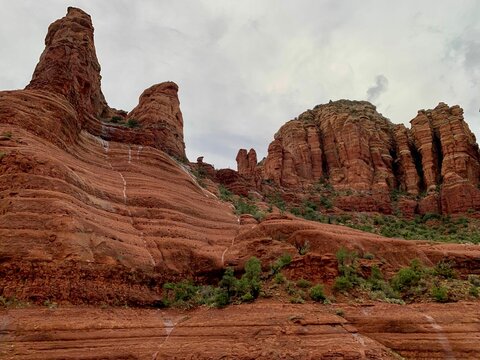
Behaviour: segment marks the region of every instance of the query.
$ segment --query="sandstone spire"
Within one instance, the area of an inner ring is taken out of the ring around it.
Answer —
[[[66,16],[52,23],[49,27],[45,42],[45,48],[36,67],[31,81],[27,89],[44,90],[62,95],[72,104],[82,117],[88,114],[97,117],[107,116],[110,110],[101,91],[101,84],[100,67],[96,54],[94,43],[94,30],[90,16],[79,8],[69,7]]]

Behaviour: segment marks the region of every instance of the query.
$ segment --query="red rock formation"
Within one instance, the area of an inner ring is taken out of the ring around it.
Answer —
[[[240,149],[236,157],[238,173],[243,176],[248,177],[256,177],[257,157],[255,149],[250,149],[247,154],[247,149]]]
[[[337,190],[345,190],[359,193],[337,196],[335,206],[348,211],[373,211],[391,213],[392,205],[388,195],[392,191],[408,194],[410,199],[425,192],[440,193],[441,204],[434,206],[430,200],[420,200],[419,212],[429,210],[447,213],[460,213],[480,209],[480,192],[477,188],[480,177],[480,153],[474,136],[463,119],[463,110],[456,106],[450,108],[441,102],[434,110],[420,111],[411,122],[411,130],[402,125],[395,125],[375,111],[375,107],[368,102],[341,100],[318,106],[283,125],[276,134],[268,149],[268,155],[264,163],[257,170],[264,180],[271,180],[278,186],[299,193],[320,180],[328,182]],[[246,150],[238,155],[240,175],[248,176]],[[366,191],[372,195],[369,199],[363,199]],[[409,208],[418,209],[410,203]]]
[[[178,105],[177,86],[172,83],[163,83],[146,90],[132,113],[141,125],[140,129],[129,129],[115,124],[101,123],[97,117],[111,115],[100,89],[100,76],[93,43],[93,29],[89,16],[79,9],[69,8],[67,16],[51,25],[47,36],[46,47],[31,83],[26,90],[0,92],[0,134],[10,134],[0,138],[0,259],[0,295],[39,301],[54,299],[75,303],[125,302],[141,304],[158,299],[161,282],[178,277],[204,275],[222,267],[221,254],[236,232],[238,222],[229,205],[221,202],[212,194],[198,185],[187,166],[174,160],[160,149],[178,157],[184,156],[181,112]]]
[[[138,106],[128,114],[128,118],[137,120],[140,124],[143,132],[149,132],[153,138],[155,146],[176,157],[182,159],[186,158],[185,151],[185,146],[183,138],[183,118],[180,110],[178,96],[177,97],[178,87],[174,82],[165,82],[151,87],[144,91],[140,97]]]
[[[93,26],[89,15],[77,8],[69,7],[65,17],[54,22],[49,28],[45,41],[46,47],[34,72],[32,80],[25,89],[51,93],[65,98],[78,114],[77,130],[83,128],[108,140],[123,142],[155,147],[162,150],[179,159],[186,160],[185,147],[183,139],[183,121],[177,94],[178,86],[172,82],[168,82],[155,85],[144,91],[140,98],[139,105],[128,115],[128,119],[136,120],[141,127],[137,129],[130,129],[111,123],[101,123],[99,119],[108,120],[113,116],[127,117],[125,112],[109,108],[101,90],[100,66],[97,59],[94,45]]]
[[[220,184],[224,186],[229,190],[235,194],[243,196],[248,196],[249,192],[252,188],[252,184],[247,180],[243,177],[239,175],[237,171],[230,169],[221,169],[215,172],[215,180]]]
[[[238,266],[254,255],[260,257],[265,268],[285,251],[295,255],[297,264],[303,264],[306,275],[320,277],[323,272],[332,273],[332,256],[341,246],[374,253],[384,260],[387,273],[407,264],[413,258],[419,258],[429,265],[447,256],[463,269],[478,269],[480,256],[478,248],[461,245],[434,245],[424,242],[392,240],[350,229],[305,221],[281,215],[270,216],[258,224],[246,215],[242,220],[232,213],[232,204],[220,201],[211,191],[199,186],[188,165],[175,160],[169,154],[181,156],[183,148],[176,84],[166,83],[149,88],[141,97],[139,106],[127,116],[137,118],[142,125],[139,130],[123,129],[116,125],[102,123],[94,117],[104,108],[100,99],[100,91],[73,93],[81,82],[77,79],[59,78],[73,83],[58,89],[60,82],[41,80],[43,71],[62,74],[62,63],[51,58],[58,70],[48,64],[51,49],[47,47],[45,58],[29,88],[25,90],[0,92],[0,292],[0,296],[36,301],[55,300],[67,303],[152,304],[158,301],[164,281],[192,278],[202,281],[217,279],[227,264]],[[365,203],[369,208],[382,203],[377,196],[388,196],[387,190],[395,182],[390,151],[394,146],[388,121],[376,114],[372,106],[364,103],[341,102],[317,108],[313,124],[306,115],[286,125],[272,144],[264,170],[283,186],[303,185],[328,175],[335,186],[353,185],[354,189],[371,188],[372,198]],[[64,37],[78,46],[88,44],[85,50],[92,57],[91,29],[83,12],[71,8],[67,17],[55,25],[52,35],[75,32]],[[243,185],[249,194],[252,184],[232,170],[214,172],[202,160],[197,166],[205,167],[208,174],[232,186]],[[296,244],[302,241],[311,243],[309,261],[298,260]],[[255,151],[246,155],[248,173],[264,175],[257,165]],[[462,159],[467,177],[471,173],[468,156],[451,157],[456,169],[464,169],[453,159]],[[80,74],[100,81],[88,72],[95,67],[87,66]],[[345,111],[352,106],[359,111],[351,116]],[[161,125],[172,132],[154,132]],[[89,63],[82,57],[81,65]],[[372,192],[379,186],[381,193]]]
[[[77,110],[81,117],[86,114],[98,117],[106,117],[111,116],[112,111],[107,104],[101,90],[100,66],[97,59],[94,45],[93,28],[90,16],[80,9],[69,7],[65,17],[56,21],[50,25],[45,41],[46,46],[35,69],[32,79],[26,89],[47,91],[65,96],[68,101]]]
[[[334,103],[319,106],[300,115],[298,119],[290,121],[283,126],[275,136],[275,140],[271,143],[265,165],[265,178],[270,179],[283,186],[296,186],[302,183],[317,181],[323,177],[328,177],[331,184],[338,188],[349,188],[358,190],[387,189],[394,186],[394,176],[392,172],[392,158],[389,151],[393,140],[390,131],[391,123],[376,112],[374,107],[368,103],[342,100]]]
[[[53,309],[20,309],[0,310],[2,321],[2,344],[0,356],[7,359],[85,358],[94,354],[98,358],[123,359],[236,359],[240,360],[261,359],[397,359],[401,356],[410,359],[454,359],[477,360],[480,352],[478,310],[478,302],[462,302],[442,304],[416,304],[400,305],[384,303],[349,304],[337,303],[331,305],[305,304],[289,304],[268,300],[233,306],[223,309],[202,308],[189,311],[121,308],[98,309],[90,307],[74,308],[63,306]]]
[[[413,152],[417,151],[416,150],[408,129],[403,124],[394,126],[394,136],[396,144],[396,158],[394,164],[394,173],[396,176],[397,183],[400,189],[412,195],[418,195],[420,188],[426,186],[422,183],[423,179],[419,175],[416,166]]]

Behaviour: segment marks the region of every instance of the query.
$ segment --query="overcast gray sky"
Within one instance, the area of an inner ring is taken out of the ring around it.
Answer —
[[[97,54],[102,67],[103,91],[111,106],[129,111],[135,106],[142,91],[154,83],[171,80],[180,85],[179,95],[185,124],[184,130],[187,154],[193,162],[200,155],[215,166],[236,168],[235,157],[238,149],[254,147],[262,159],[273,136],[282,124],[315,105],[342,98],[372,101],[382,114],[396,123],[408,123],[420,109],[433,108],[441,101],[462,106],[465,110],[465,118],[476,135],[480,135],[480,1],[473,0],[439,1],[331,0],[170,0],[114,1],[0,0],[0,89],[23,88],[28,82],[44,46],[44,38],[49,24],[66,13],[67,5],[80,7],[91,15],[94,23]]]

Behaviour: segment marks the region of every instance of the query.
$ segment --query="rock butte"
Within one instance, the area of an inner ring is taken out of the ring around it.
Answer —
[[[317,107],[283,126],[270,144],[268,157],[258,165],[255,150],[241,150],[237,157],[239,171],[214,169],[199,158],[195,164],[186,164],[182,117],[175,83],[169,82],[154,85],[141,94],[138,106],[129,113],[108,107],[101,90],[100,68],[95,53],[91,17],[80,9],[69,8],[66,16],[50,25],[44,50],[30,83],[24,90],[0,91],[0,296],[41,303],[54,300],[66,308],[55,309],[0,310],[0,341],[8,346],[0,348],[0,355],[9,358],[88,358],[94,348],[98,358],[226,358],[305,358],[394,359],[390,348],[406,356],[442,356],[446,345],[453,356],[468,358],[479,351],[476,341],[461,342],[467,336],[478,337],[478,317],[471,320],[478,305],[425,305],[425,309],[403,306],[401,312],[391,311],[398,307],[384,304],[365,309],[349,306],[344,317],[333,315],[331,308],[311,305],[293,306],[275,301],[228,307],[222,310],[198,309],[188,315],[174,311],[106,309],[70,306],[82,304],[108,304],[153,305],[160,299],[162,283],[191,277],[201,282],[217,280],[227,265],[241,269],[248,257],[257,256],[265,267],[286,251],[294,256],[289,276],[330,284],[338,272],[334,254],[341,245],[360,253],[373,252],[385,260],[382,269],[388,275],[417,257],[429,265],[447,257],[461,274],[480,270],[479,246],[389,239],[340,226],[311,222],[288,215],[271,214],[260,223],[247,216],[238,218],[229,205],[216,197],[217,181],[244,195],[260,189],[268,179],[285,189],[295,191],[323,178],[337,188],[372,192],[373,201],[366,202],[354,193],[336,204],[344,208],[389,211],[388,191],[397,187],[410,194],[432,192],[413,207],[455,213],[478,207],[478,145],[463,119],[461,109],[440,104],[435,110],[419,112],[410,129],[392,124],[366,102],[339,101]],[[208,176],[206,188],[200,187],[191,170],[203,170]],[[141,126],[131,129],[108,120],[116,117],[122,121],[134,120]],[[310,253],[299,257],[296,244],[309,241]],[[454,326],[443,312],[456,318],[459,324]],[[392,331],[404,337],[391,339]]]
[[[463,110],[458,106],[449,107],[442,102],[432,110],[420,110],[411,123],[411,130],[402,125],[395,125],[378,113],[373,105],[364,101],[339,100],[314,107],[282,126],[268,147],[268,154],[265,160],[257,164],[255,150],[240,149],[237,156],[238,174],[250,181],[250,186],[261,190],[266,187],[265,182],[271,181],[287,191],[301,192],[308,186],[320,181],[329,183],[337,190],[349,190],[353,194],[340,196],[335,199],[335,206],[343,210],[374,211],[389,214],[393,212],[389,193],[394,190],[402,192],[409,196],[424,195],[418,200],[404,205],[409,207],[406,212],[422,214],[429,212],[449,214],[480,210],[480,152],[474,136],[463,117]]]

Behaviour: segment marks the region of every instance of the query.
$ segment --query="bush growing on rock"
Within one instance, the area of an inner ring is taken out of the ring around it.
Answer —
[[[311,282],[302,278],[297,281],[296,285],[301,288],[307,288],[312,286]]]
[[[443,277],[448,279],[449,278],[454,278],[456,277],[456,273],[454,269],[453,268],[453,264],[450,262],[442,260],[443,261],[438,262],[433,270],[435,275]]]
[[[129,119],[126,124],[127,127],[130,128],[136,128],[140,127],[140,123],[135,119]]]
[[[291,263],[292,259],[292,257],[290,254],[286,253],[279,258],[271,265],[272,272],[275,274],[281,270],[283,268],[287,266]]]
[[[311,299],[317,302],[324,301],[326,300],[326,295],[325,297],[323,285],[319,284],[317,284],[310,289],[310,295]]]
[[[348,277],[344,276],[340,276],[336,278],[334,283],[333,288],[336,291],[345,291],[349,290],[353,288],[353,284]]]
[[[219,196],[221,200],[225,201],[229,201],[229,202],[233,201],[233,193],[226,188],[222,185],[220,185],[219,188]]]
[[[165,283],[163,286],[163,305],[185,308],[189,308],[200,305],[205,305],[218,307],[222,307],[227,305],[233,301],[245,302],[252,301],[259,296],[261,289],[261,263],[257,258],[253,257],[245,263],[245,272],[241,278],[237,279],[232,268],[227,268],[217,287],[196,285],[190,280],[184,280],[177,283]]]
[[[447,302],[449,299],[448,289],[444,286],[433,286],[431,290],[431,294],[435,301],[440,302]]]
[[[392,280],[392,285],[395,290],[400,291],[418,284],[421,277],[419,273],[410,268],[401,268],[397,273]]]

